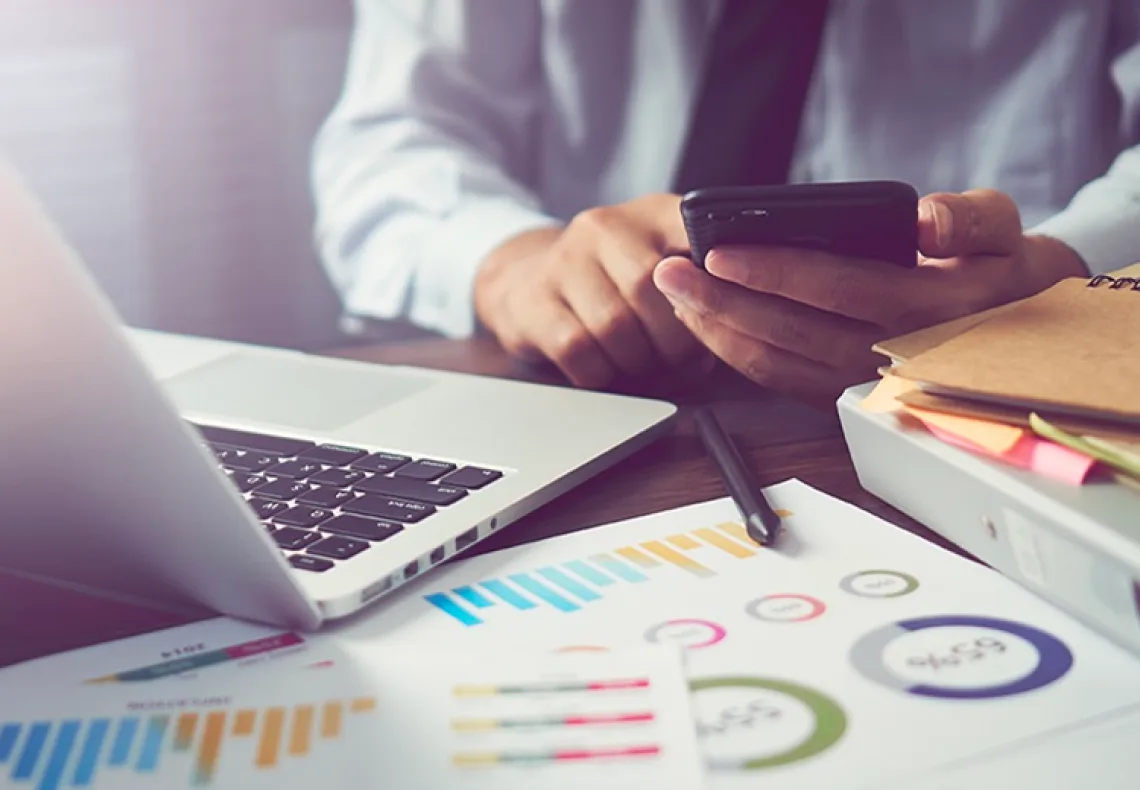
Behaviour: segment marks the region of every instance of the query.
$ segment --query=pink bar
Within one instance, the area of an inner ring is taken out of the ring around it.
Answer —
[[[602,714],[566,717],[565,723],[572,726],[579,725],[606,724],[649,722],[655,719],[654,714],[650,712],[618,714]]]
[[[303,644],[304,640],[299,635],[292,633],[285,633],[235,646],[225,648],[224,652],[232,659],[239,659],[270,652],[286,647]]]
[[[612,748],[604,748],[588,750],[566,750],[555,752],[555,759],[561,761],[574,761],[595,759],[629,757],[655,756],[661,753],[660,746],[643,746]]]
[[[615,690],[641,688],[647,688],[651,685],[648,679],[632,679],[628,680],[600,681],[587,684],[587,689],[593,691]]]

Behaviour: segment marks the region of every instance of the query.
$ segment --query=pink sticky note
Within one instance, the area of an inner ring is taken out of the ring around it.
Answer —
[[[1073,485],[1082,485],[1096,464],[1095,459],[1050,441],[1033,436],[1025,436],[1006,453],[998,454],[931,425],[926,425],[931,434],[948,444],[982,455],[997,459],[1023,469],[1028,469],[1047,477]]]

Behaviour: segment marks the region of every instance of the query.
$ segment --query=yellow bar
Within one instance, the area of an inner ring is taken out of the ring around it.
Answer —
[[[341,732],[343,708],[341,702],[329,702],[324,705],[322,711],[321,730],[320,734],[322,738],[330,739],[339,737]]]
[[[177,752],[187,751],[190,747],[193,739],[198,719],[198,713],[184,713],[179,716],[177,720],[173,750]]]
[[[708,543],[738,558],[745,558],[753,556],[754,552],[745,548],[739,544],[726,538],[723,534],[710,528],[701,528],[694,531],[696,535],[704,540]]]
[[[733,522],[728,522],[717,525],[720,530],[742,542],[747,546],[751,546],[756,543],[749,537],[745,528],[741,524]]]
[[[685,534],[679,534],[668,537],[668,541],[683,550],[694,550],[701,547],[701,544],[690,536]]]
[[[492,766],[498,764],[499,760],[498,756],[492,753],[463,753],[454,755],[452,763],[458,767],[483,767]]]
[[[255,761],[255,765],[259,768],[269,768],[277,766],[286,712],[284,708],[275,707],[267,710],[265,715],[263,727]]]
[[[484,696],[495,696],[498,692],[497,687],[493,686],[465,685],[460,685],[453,688],[453,695],[457,697]]]
[[[352,700],[350,704],[350,709],[352,713],[361,713],[370,712],[376,709],[376,699],[372,697],[363,697]]]
[[[491,730],[497,728],[497,721],[493,719],[458,719],[452,721],[452,726],[455,731],[476,731]]]
[[[624,547],[616,550],[615,553],[629,560],[640,567],[654,567],[660,564],[657,561],[647,556],[637,549],[633,547]]]
[[[256,721],[256,711],[247,709],[237,711],[233,731],[235,736],[248,736],[252,734],[254,730]]]
[[[225,729],[226,713],[221,711],[215,711],[207,714],[196,766],[196,784],[201,785],[210,784],[215,772]]]
[[[714,577],[715,573],[703,565],[680,553],[671,547],[658,541],[648,541],[641,544],[644,549],[662,559],[695,575],[702,577]]]
[[[302,756],[309,753],[311,733],[314,716],[313,705],[303,705],[295,707],[293,716],[288,751],[289,755]]]

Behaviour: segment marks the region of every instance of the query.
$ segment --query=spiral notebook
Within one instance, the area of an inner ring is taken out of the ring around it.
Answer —
[[[917,383],[927,392],[979,401],[1140,425],[1140,353],[1136,353],[1135,342],[1140,335],[1140,265],[1112,275],[1100,275],[1091,279],[1070,278],[1039,294],[1000,311],[975,326],[896,366],[894,372]]]

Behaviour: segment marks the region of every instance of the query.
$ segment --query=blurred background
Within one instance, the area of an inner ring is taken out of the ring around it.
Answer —
[[[339,95],[352,23],[352,0],[0,0],[0,150],[14,161],[83,256],[129,325],[303,348],[326,347],[344,341],[337,328],[338,305],[312,250],[308,163],[312,138]]]

